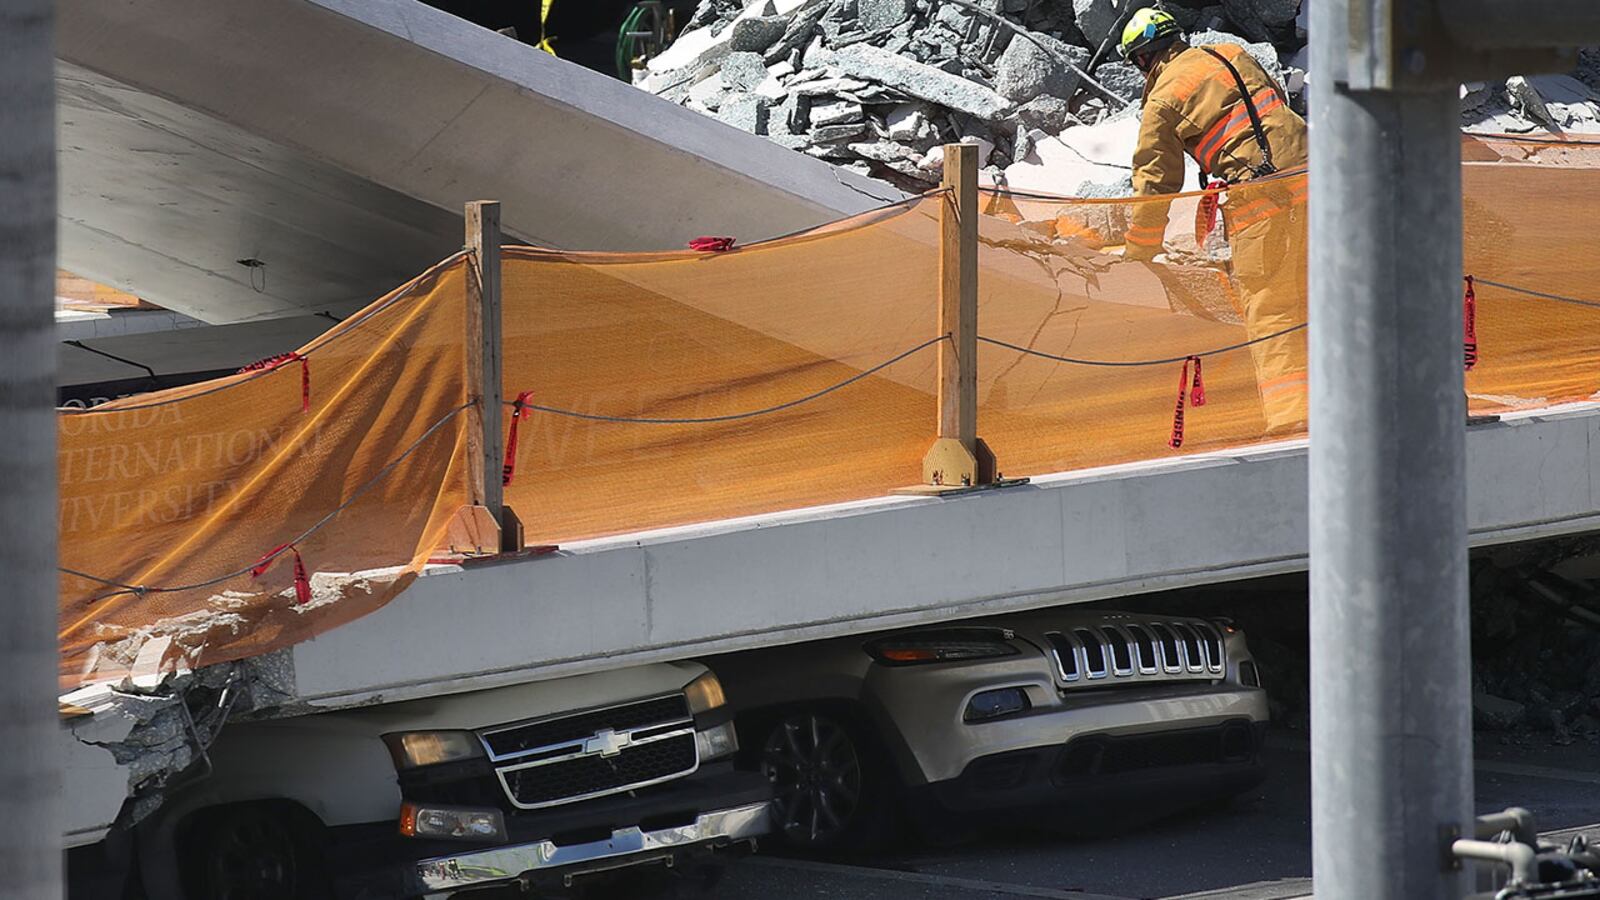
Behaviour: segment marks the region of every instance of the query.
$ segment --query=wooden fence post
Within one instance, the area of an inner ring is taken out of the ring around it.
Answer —
[[[502,370],[501,256],[500,204],[496,201],[471,201],[464,206],[465,246],[470,256],[466,280],[465,341],[465,368],[468,396],[481,401],[468,409],[468,468],[473,504],[487,508],[500,532],[497,550],[520,550],[522,542],[520,523],[504,504],[502,473],[504,461]]]
[[[923,463],[924,484],[955,488],[992,484],[995,478],[993,455],[977,435],[978,190],[978,146],[972,143],[945,144],[943,186],[948,190],[942,208],[939,295],[939,331],[950,338],[938,345],[938,434]]]

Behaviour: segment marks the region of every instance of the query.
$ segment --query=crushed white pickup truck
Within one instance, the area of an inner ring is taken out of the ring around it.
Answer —
[[[198,900],[221,897],[325,898],[447,897],[461,890],[509,884],[559,888],[609,871],[650,864],[678,867],[716,851],[747,849],[769,829],[770,786],[762,774],[733,769],[737,740],[719,681],[695,663],[660,663],[397,703],[219,726],[247,678],[245,665],[211,673],[186,686],[185,700],[98,690],[100,713],[68,718],[70,782],[94,772],[73,798],[78,813],[109,813],[116,823],[74,825],[68,840],[112,856],[132,853],[149,896]],[[138,779],[127,805],[112,780]]]

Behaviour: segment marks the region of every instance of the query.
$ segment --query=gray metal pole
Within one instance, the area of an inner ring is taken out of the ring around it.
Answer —
[[[1347,52],[1348,5],[1369,0],[1317,0],[1312,9],[1311,175],[1310,260],[1310,489],[1313,865],[1317,900],[1458,900],[1466,882],[1443,864],[1446,827],[1470,834],[1472,807],[1465,454],[1461,327],[1461,208],[1457,89],[1404,92],[1353,91],[1332,79],[1330,61]]]
[[[0,469],[0,611],[0,778],[0,898],[53,898],[62,894],[59,772],[54,754],[60,732],[55,707],[57,662],[56,471],[54,401],[55,341],[53,313],[56,215],[53,26],[52,0],[0,0],[0,235]]]

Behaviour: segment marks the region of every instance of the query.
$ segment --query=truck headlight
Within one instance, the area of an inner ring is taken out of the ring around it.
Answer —
[[[503,814],[499,809],[447,806],[406,802],[402,804],[400,819],[400,833],[407,837],[471,840],[503,840],[506,836]]]
[[[731,720],[716,726],[695,732],[697,751],[701,761],[708,761],[733,754],[739,749],[734,724]]]
[[[714,674],[708,671],[697,678],[685,688],[685,694],[691,714],[699,714],[723,706],[726,701],[724,692],[720,682]]]
[[[392,757],[397,771],[442,763],[482,757],[484,753],[482,746],[475,734],[467,731],[422,731],[388,734],[383,737]]]

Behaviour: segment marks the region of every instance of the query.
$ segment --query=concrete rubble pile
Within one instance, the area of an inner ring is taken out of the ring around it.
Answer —
[[[122,810],[122,823],[132,826],[159,807],[167,790],[191,777],[204,777],[210,767],[205,752],[226,722],[255,710],[280,706],[291,694],[288,653],[280,651],[237,662],[223,663],[193,670],[162,665],[159,658],[171,642],[159,639],[142,664],[120,682],[97,682],[62,695],[59,702],[70,734],[83,744],[110,752],[115,775],[131,802]]]
[[[796,150],[911,190],[922,190],[940,180],[943,144],[960,139],[978,143],[986,182],[1060,193],[1111,196],[1128,192],[1128,162],[1143,76],[1115,53],[1115,32],[1127,11],[1123,0],[754,0],[704,0],[677,41],[634,78],[639,87]],[[1295,21],[1299,0],[1232,0],[1226,3],[1169,7],[1200,44],[1240,43],[1299,93],[1304,75],[1284,68],[1276,41],[1298,48]]]
[[[1502,733],[1503,743],[1521,743],[1546,739],[1555,744],[1600,744],[1600,595],[1595,594],[1593,542],[1576,541],[1585,555],[1552,566],[1540,559],[1536,565],[1501,569],[1483,562],[1475,568],[1473,580],[1473,719],[1479,729]],[[1577,576],[1569,579],[1551,575],[1564,571]]]
[[[1600,134],[1600,51],[1586,50],[1581,53],[1577,70],[1570,74],[1547,74],[1511,77],[1503,82],[1472,82],[1461,86],[1461,109],[1464,127],[1468,132],[1524,134]]]
[[[703,0],[677,41],[634,75],[639,87],[795,150],[916,192],[940,180],[943,143],[960,140],[978,143],[984,183],[1069,196],[1127,195],[1143,75],[1115,54],[1116,33],[1132,7],[1159,5],[1175,16],[1196,45],[1241,44],[1288,90],[1292,106],[1304,113],[1309,62],[1306,44],[1309,0],[881,0]],[[1600,54],[1587,54],[1573,76],[1536,76],[1462,88],[1463,125],[1475,131],[1600,131]]]

